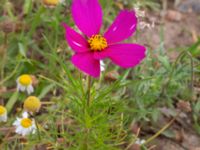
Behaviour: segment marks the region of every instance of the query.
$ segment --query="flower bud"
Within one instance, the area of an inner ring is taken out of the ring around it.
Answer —
[[[48,7],[54,7],[60,3],[60,0],[43,0],[44,5]]]
[[[24,105],[23,106],[26,111],[31,113],[38,112],[41,106],[41,102],[40,101],[37,97],[33,96],[29,96],[24,102]]]

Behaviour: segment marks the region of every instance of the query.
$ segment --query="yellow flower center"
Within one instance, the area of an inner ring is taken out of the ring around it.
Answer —
[[[29,112],[36,112],[40,109],[41,105],[41,103],[39,99],[37,97],[33,96],[29,96],[24,102],[24,109],[25,109]]]
[[[47,5],[51,5],[55,6],[61,1],[57,0],[43,0],[44,4]]]
[[[21,126],[25,128],[29,128],[32,124],[32,120],[28,118],[25,118],[21,120]]]
[[[90,49],[93,51],[101,51],[107,47],[108,46],[107,43],[106,39],[102,36],[98,34],[97,35],[93,35],[88,41],[89,45],[90,45]]]
[[[19,83],[25,86],[27,86],[31,84],[32,84],[32,79],[30,75],[24,74],[25,75],[21,75],[19,78]]]
[[[6,108],[0,105],[0,116],[6,113]]]

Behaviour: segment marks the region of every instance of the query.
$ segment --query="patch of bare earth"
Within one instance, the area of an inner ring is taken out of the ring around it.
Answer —
[[[165,12],[160,12],[160,14],[151,12],[147,13],[147,17],[145,21],[150,23],[155,19],[155,27],[150,29],[146,28],[140,31],[137,38],[138,42],[145,45],[153,50],[157,49],[161,46],[163,46],[165,51],[171,59],[172,61],[176,59],[180,52],[180,50],[184,50],[187,47],[196,42],[200,34],[200,0],[183,0],[177,1],[178,3],[176,7],[171,5]],[[149,147],[155,146],[152,150],[200,150],[200,137],[193,128],[192,115],[190,111],[189,113],[185,113],[182,117],[178,117],[173,124],[166,132],[170,132],[173,136],[166,135],[164,133],[157,138],[151,143]],[[159,125],[153,125],[153,129],[146,129],[149,131],[142,131],[146,134],[150,133],[149,136],[151,136],[154,134],[165,125],[167,124],[172,116],[170,118],[170,115],[166,117],[166,113],[162,112],[165,117],[160,118]]]
[[[199,14],[198,14],[200,10],[198,10],[197,7],[200,9],[200,0],[187,0],[190,2],[183,1],[185,2],[174,8],[170,8],[165,11],[160,12],[160,15],[158,12],[154,13],[150,12],[147,12],[147,16],[145,21],[152,24],[152,20],[155,21],[155,27],[150,29],[146,28],[140,31],[138,38],[139,43],[146,45],[152,49],[158,49],[162,41],[164,45],[163,45],[165,49],[169,55],[172,59],[176,58],[179,52],[173,50],[179,49],[183,49],[197,41],[197,39],[200,34],[200,27]],[[195,7],[194,8],[195,9],[193,12],[191,7]],[[192,6],[195,5],[196,7]]]

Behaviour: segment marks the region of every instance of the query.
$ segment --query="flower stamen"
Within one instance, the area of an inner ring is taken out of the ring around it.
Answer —
[[[25,128],[29,128],[32,124],[32,120],[28,118],[25,118],[21,120],[21,126]]]
[[[61,1],[57,0],[43,0],[43,3],[46,5],[51,6],[55,6]]]
[[[90,45],[90,49],[93,51],[101,51],[107,47],[108,45],[106,39],[102,36],[98,34],[97,35],[93,35],[88,41],[89,45]]]
[[[32,84],[32,79],[30,75],[24,74],[25,75],[21,75],[19,78],[19,83],[25,86],[27,86],[31,84]]]
[[[4,114],[5,114],[6,110],[5,107],[1,106],[0,107],[0,116]]]

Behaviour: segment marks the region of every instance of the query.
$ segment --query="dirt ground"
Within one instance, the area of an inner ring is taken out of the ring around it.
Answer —
[[[176,58],[180,52],[180,50],[192,44],[197,41],[200,34],[200,0],[184,0],[180,1],[177,1],[176,6],[174,6],[174,1],[169,1],[167,9],[159,13],[150,13],[152,12],[147,13],[146,21],[152,25],[152,21],[155,21],[155,27],[150,29],[148,28],[143,29],[139,34],[138,39],[139,43],[146,45],[152,49],[152,50],[157,49],[160,47],[162,36],[163,38],[163,45],[168,54],[172,60],[176,59]],[[200,150],[200,136],[196,132],[193,127],[191,119],[191,113],[184,113],[178,117],[171,127],[167,130],[168,134],[167,133],[160,136],[151,144],[153,150]],[[160,118],[163,125],[167,123],[166,118]],[[161,124],[158,128],[162,128]],[[162,113],[166,115],[165,112]],[[171,138],[169,135],[170,132]]]
[[[146,45],[154,50],[154,49],[158,49],[161,43],[161,39],[163,39],[164,48],[169,52],[167,52],[172,58],[172,59],[176,57],[179,49],[184,48],[190,45],[198,40],[198,36],[200,35],[200,0],[186,0],[182,2],[177,6],[174,6],[174,3],[168,3],[168,8],[165,10],[158,13],[159,12],[147,12],[146,15],[146,19],[145,21],[150,24],[155,23],[155,27],[151,28],[152,29],[146,28],[144,28],[139,34],[138,41],[141,43]],[[192,8],[194,4],[195,8]]]

